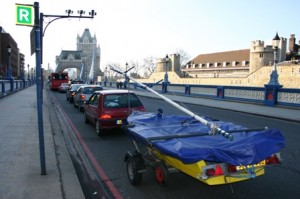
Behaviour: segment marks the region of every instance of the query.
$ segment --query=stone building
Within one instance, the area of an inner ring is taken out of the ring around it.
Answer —
[[[273,65],[274,61],[274,50],[272,45],[264,45],[264,41],[258,40],[251,42],[250,49],[239,50],[199,55],[190,61],[185,67],[180,69],[193,77],[245,77],[254,72],[261,67],[269,65]],[[280,40],[278,50],[278,61],[281,62],[286,60],[286,48],[287,42],[286,38],[281,37]]]
[[[184,66],[179,66],[178,55],[169,55],[171,63],[168,63],[168,79],[170,83],[179,84],[192,84],[215,85],[253,86],[263,86],[269,82],[274,63],[274,50],[272,45],[265,45],[262,40],[251,41],[250,49],[239,50],[198,55]],[[295,36],[293,33],[289,40],[289,47],[287,51],[287,39],[282,37],[280,39],[277,55],[278,64],[277,65],[277,69],[279,76],[279,81],[284,87],[291,88],[300,88],[300,66],[299,62],[300,58],[300,53],[299,46],[295,42]],[[157,60],[157,70],[147,79],[140,80],[144,82],[155,82],[164,79],[166,63],[165,57]],[[184,78],[179,74],[186,73],[188,75]],[[178,73],[178,68],[180,69]]]
[[[296,44],[296,41],[295,34],[291,34],[289,41],[289,46],[287,54],[287,60],[290,60],[295,61],[300,60],[300,39],[298,44]]]
[[[167,61],[166,58],[161,58],[157,59],[156,66],[156,72],[165,72],[167,69],[167,71],[180,72],[180,55],[178,54],[170,54],[172,55],[168,55]]]
[[[13,37],[0,26],[0,78],[5,80],[9,62],[9,57],[7,47],[9,46],[11,47],[10,60],[11,70],[12,74],[11,74],[14,79],[16,79],[20,78],[20,60],[19,49],[17,44]]]

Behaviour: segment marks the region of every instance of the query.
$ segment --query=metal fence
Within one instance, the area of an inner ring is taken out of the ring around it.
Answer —
[[[0,80],[0,97],[3,97],[16,92],[23,89],[28,87],[36,83],[35,82],[34,80]]]
[[[300,89],[289,89],[283,88],[279,85],[267,85],[264,87],[254,87],[232,86],[203,85],[172,84],[158,83],[160,84],[150,83],[146,83],[144,84],[150,87],[154,90],[161,93],[171,94],[182,95],[189,97],[199,97],[215,99],[233,101],[245,102],[259,104],[269,106],[277,106],[300,107]],[[117,88],[117,82],[96,82],[96,84],[102,85],[108,87],[113,87]],[[135,83],[130,83],[126,85],[134,90],[138,90],[141,91],[146,90],[141,88]]]

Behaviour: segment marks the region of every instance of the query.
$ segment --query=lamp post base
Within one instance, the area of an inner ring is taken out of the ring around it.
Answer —
[[[266,84],[265,86],[265,90],[264,105],[269,106],[275,106],[277,104],[278,98],[278,90],[284,86],[277,84],[278,85],[274,85]]]

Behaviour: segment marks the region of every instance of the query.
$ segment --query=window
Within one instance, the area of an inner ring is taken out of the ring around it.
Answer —
[[[242,66],[246,66],[247,61],[246,63],[246,61],[242,61]]]
[[[130,107],[135,107],[142,106],[142,104],[135,94],[129,94],[131,95],[125,94],[112,94],[110,95],[106,95],[104,98],[104,107],[109,108],[125,108],[129,106],[128,101],[130,101]]]
[[[60,73],[54,73],[56,74],[52,74],[52,79],[55,80],[67,80],[68,78],[68,74],[67,73],[63,73],[59,74]]]
[[[259,56],[259,58],[263,58],[263,53],[260,53]]]
[[[98,106],[99,96],[100,94],[95,93],[91,98],[90,97],[89,103],[94,106]]]
[[[103,90],[103,88],[101,87],[85,87],[83,93],[86,94],[92,94],[96,91],[99,90]]]

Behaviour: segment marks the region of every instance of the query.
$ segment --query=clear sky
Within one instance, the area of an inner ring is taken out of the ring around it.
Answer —
[[[118,63],[124,66],[126,62],[134,61],[143,64],[143,59],[149,57],[161,58],[180,49],[186,52],[191,59],[200,54],[245,49],[249,49],[251,41],[264,40],[268,45],[278,31],[279,36],[289,39],[290,34],[295,34],[297,44],[300,39],[299,16],[300,0],[294,0],[225,0],[96,0],[40,0],[40,12],[50,15],[65,15],[65,10],[70,9],[75,13],[81,9],[88,12],[93,9],[98,13],[94,19],[60,19],[50,24],[45,33],[44,40],[44,55],[43,67],[55,68],[55,56],[60,54],[61,50],[76,50],[76,39],[78,34],[81,36],[85,28],[89,28],[92,35],[96,35],[98,43],[101,49],[101,66],[102,71],[108,63]],[[34,1],[22,0],[2,0],[0,4],[0,24],[6,32],[10,33],[17,43],[21,53],[25,54],[26,65],[35,66],[35,55],[30,56],[30,35],[31,27],[19,26],[15,25],[16,21],[15,3],[34,5]]]

